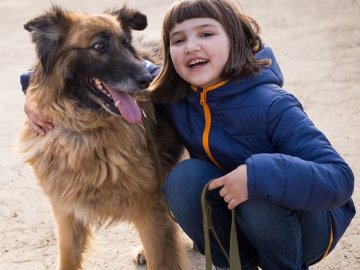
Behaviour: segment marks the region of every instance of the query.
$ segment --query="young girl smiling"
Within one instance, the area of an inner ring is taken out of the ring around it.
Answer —
[[[165,15],[163,26],[163,53],[165,57],[164,66],[152,84],[154,99],[181,136],[192,158],[179,163],[169,176],[163,188],[168,204],[178,223],[195,243],[200,251],[204,252],[204,242],[200,198],[203,187],[211,180],[209,197],[213,210],[212,223],[224,246],[229,247],[230,217],[229,209],[235,208],[241,259],[243,269],[256,269],[257,265],[264,269],[306,269],[333,249],[350,222],[355,212],[351,196],[353,189],[353,175],[349,167],[333,148],[327,139],[313,124],[304,112],[302,106],[294,96],[282,89],[283,79],[279,66],[270,48],[264,45],[258,35],[259,28],[256,22],[239,11],[232,2],[224,0],[186,0],[176,2]],[[214,264],[220,267],[228,267],[228,262],[215,241],[212,241],[212,255]]]
[[[179,163],[166,179],[163,190],[170,209],[179,225],[195,243],[200,252],[204,253],[204,239],[200,198],[203,187],[210,181],[214,180],[209,187],[209,200],[213,209],[212,224],[225,248],[229,247],[231,217],[228,209],[235,209],[240,255],[243,269],[257,269],[257,265],[264,269],[306,269],[323,258],[334,248],[355,214],[355,209],[351,197],[354,179],[351,169],[335,150],[322,132],[317,129],[305,113],[301,104],[293,95],[282,89],[283,77],[274,55],[269,47],[263,44],[259,36],[259,27],[255,21],[240,12],[234,4],[227,0],[184,0],[175,2],[165,15],[163,26],[163,44],[164,65],[152,85],[152,94],[158,108],[171,122],[182,138],[191,158]],[[211,239],[213,262],[219,270],[228,267],[228,262],[215,240]],[[41,113],[27,110],[33,130],[39,131],[50,123]],[[149,69],[155,69],[150,63]]]

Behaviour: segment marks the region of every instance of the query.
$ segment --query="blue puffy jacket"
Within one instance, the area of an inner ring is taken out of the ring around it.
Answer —
[[[270,48],[266,46],[255,56],[259,59],[270,58],[273,64],[253,77],[236,81],[223,82],[204,89],[192,87],[185,99],[167,105],[164,109],[166,114],[183,139],[191,157],[206,160],[213,163],[226,172],[230,172],[242,164],[246,163],[248,174],[248,185],[249,199],[264,199],[276,204],[289,208],[307,211],[330,210],[333,234],[333,240],[331,248],[333,248],[350,223],[355,213],[355,209],[351,197],[354,186],[354,177],[350,168],[334,149],[324,135],[314,125],[304,112],[301,104],[295,97],[282,89],[283,79],[280,69]]]

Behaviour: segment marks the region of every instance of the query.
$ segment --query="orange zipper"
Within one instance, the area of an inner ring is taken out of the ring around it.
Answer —
[[[227,82],[225,81],[224,81],[217,84],[207,88],[204,88],[202,92],[200,94],[200,104],[203,106],[205,119],[205,125],[202,138],[203,147],[207,155],[212,162],[219,168],[223,170],[223,169],[220,164],[216,161],[212,154],[210,150],[209,141],[209,137],[211,125],[211,112],[206,100],[206,96],[207,92],[215,89],[221,86]]]
[[[331,246],[333,242],[333,231],[331,219],[329,216],[330,222],[329,220],[330,224],[330,234],[328,246],[325,252],[321,258],[321,260],[325,258],[328,254],[330,250]]]

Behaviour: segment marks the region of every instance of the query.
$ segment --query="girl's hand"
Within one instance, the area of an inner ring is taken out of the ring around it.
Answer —
[[[40,112],[39,110],[32,108],[26,103],[24,107],[24,111],[28,117],[28,121],[27,122],[29,126],[37,136],[43,136],[45,135],[47,130],[49,130],[53,129],[53,125],[48,117]]]
[[[239,204],[248,200],[247,176],[247,168],[245,164],[240,166],[231,172],[222,177],[216,179],[212,181],[209,185],[208,189],[211,190],[222,187],[219,193],[224,199],[225,202],[228,203],[228,208],[233,209]]]

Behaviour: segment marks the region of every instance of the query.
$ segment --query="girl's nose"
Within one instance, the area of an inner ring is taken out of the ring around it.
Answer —
[[[193,53],[198,51],[201,50],[201,45],[197,42],[193,40],[188,40],[186,44],[185,52],[188,53]]]

